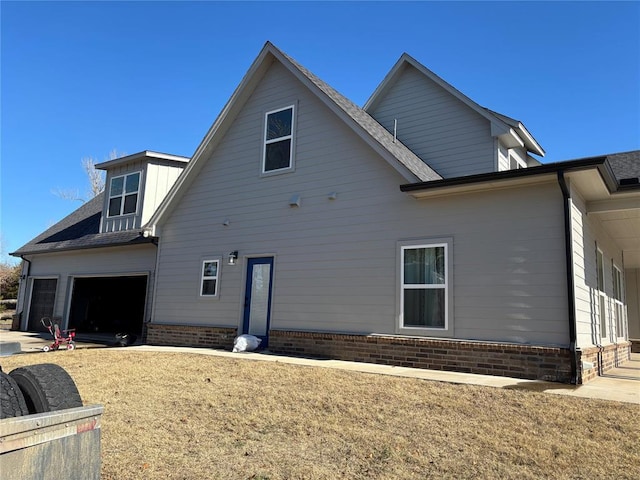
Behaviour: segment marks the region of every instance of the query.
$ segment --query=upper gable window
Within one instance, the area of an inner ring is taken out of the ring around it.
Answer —
[[[293,167],[293,150],[294,112],[294,106],[290,106],[285,108],[266,113],[264,147],[262,173],[291,170]]]
[[[138,196],[140,184],[140,172],[130,174],[111,178],[109,193],[109,199],[108,216],[110,217],[122,215],[135,214],[137,210]]]

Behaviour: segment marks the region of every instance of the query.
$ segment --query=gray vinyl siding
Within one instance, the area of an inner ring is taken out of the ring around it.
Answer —
[[[156,247],[152,245],[142,245],[138,246],[96,249],[29,256],[31,263],[28,282],[25,282],[26,291],[25,300],[21,306],[23,313],[23,326],[28,312],[30,300],[28,296],[33,278],[57,278],[58,282],[54,310],[54,316],[62,317],[65,328],[68,321],[69,303],[71,299],[73,278],[77,276],[113,276],[145,274],[149,274],[147,301],[147,311],[150,312],[151,295],[156,256]]]
[[[397,120],[397,138],[443,177],[447,178],[496,171],[496,162],[494,142],[490,130],[490,122],[411,66],[407,65],[398,79],[391,87],[384,98],[378,101],[373,111],[368,112],[390,132],[394,132],[394,120]]]
[[[399,242],[447,237],[453,239],[453,335],[458,338],[555,345],[568,343],[564,263],[562,198],[556,183],[418,201],[398,190],[404,179],[279,65],[273,64],[228,131],[204,166],[160,229],[160,242],[153,322],[167,324],[241,326],[247,257],[263,255],[275,256],[271,328],[310,331],[391,334],[398,333],[399,279],[396,272]],[[295,172],[260,178],[264,112],[296,103]],[[199,297],[202,260],[223,257],[217,299]],[[227,266],[227,253],[239,250],[239,265]],[[296,193],[302,198],[300,208],[289,207],[289,198]]]
[[[616,322],[612,320],[613,298],[613,280],[612,261],[623,273],[622,255],[620,250],[603,229],[596,218],[587,216],[585,203],[578,191],[572,190],[572,226],[576,308],[577,336],[578,346],[582,348],[596,345],[613,343],[617,341],[616,330]],[[600,298],[597,281],[596,252],[597,248],[603,251],[604,265],[604,288],[607,313],[607,338],[601,338],[600,324],[601,320],[599,306]]]

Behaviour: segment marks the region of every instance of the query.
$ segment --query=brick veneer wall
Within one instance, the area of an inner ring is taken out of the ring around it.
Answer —
[[[621,342],[623,343],[607,345],[602,347],[592,347],[581,350],[581,360],[594,364],[594,368],[584,371],[582,377],[582,383],[586,383],[596,377],[605,373],[609,370],[620,365],[625,362],[631,359],[631,342]]]
[[[277,353],[326,357],[350,361],[363,362],[419,368],[504,376],[528,379],[537,379],[567,383],[571,381],[570,351],[565,348],[449,340],[394,336],[337,334],[271,330],[269,340],[269,351]]]
[[[384,335],[358,335],[271,330],[269,334],[269,350],[274,353],[312,356],[407,367],[504,376],[527,379],[536,379],[566,383],[571,382],[570,352],[567,348],[495,343]],[[237,328],[151,324],[147,324],[147,343],[157,345],[172,345],[230,349],[237,334]],[[585,383],[630,359],[631,341],[601,347],[593,347],[578,351],[578,383]],[[583,361],[593,364],[593,368],[582,370]]]
[[[147,326],[147,332],[146,343],[154,345],[190,346],[197,347],[203,347],[223,349],[231,349],[237,332],[236,328],[172,325],[150,323]]]

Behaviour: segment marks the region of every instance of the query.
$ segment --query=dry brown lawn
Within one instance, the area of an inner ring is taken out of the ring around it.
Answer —
[[[85,404],[103,404],[105,408],[102,424],[102,479],[438,479],[636,479],[640,470],[640,406],[533,392],[469,386],[258,361],[191,354],[136,352],[132,350],[88,349],[82,350],[19,355],[0,359],[5,372],[22,365],[50,362],[64,366],[76,381]]]

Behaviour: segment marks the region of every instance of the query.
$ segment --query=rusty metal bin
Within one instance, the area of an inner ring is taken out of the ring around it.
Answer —
[[[104,408],[101,404],[43,413],[9,418],[0,420],[0,477],[4,480],[46,480],[50,479],[81,480],[99,480],[101,465],[101,419]]]

